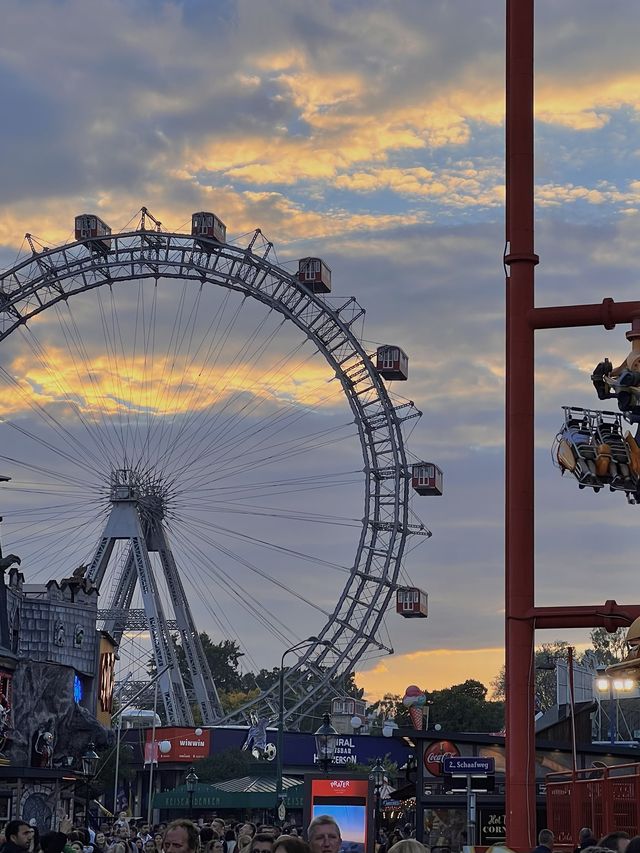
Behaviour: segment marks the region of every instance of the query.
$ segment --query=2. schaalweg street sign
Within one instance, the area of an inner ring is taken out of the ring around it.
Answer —
[[[493,774],[495,771],[495,759],[491,757],[477,757],[453,756],[444,758],[443,767],[444,774],[467,774],[471,775],[488,774]]]

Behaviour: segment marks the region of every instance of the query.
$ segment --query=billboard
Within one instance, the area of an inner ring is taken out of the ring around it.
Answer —
[[[209,756],[210,738],[210,730],[198,728],[158,727],[155,732],[155,745],[152,741],[152,730],[146,730],[145,755],[145,763],[149,763],[153,759],[154,763],[187,762],[196,761]]]
[[[342,840],[341,849],[342,853],[370,853],[373,849],[374,836],[373,825],[374,803],[372,782],[366,777],[354,778],[336,777],[330,778],[306,775],[305,780],[305,826],[309,824],[313,819],[321,815],[328,815],[334,818],[340,828]]]

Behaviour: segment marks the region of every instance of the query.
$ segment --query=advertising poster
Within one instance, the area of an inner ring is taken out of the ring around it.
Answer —
[[[368,778],[332,778],[308,776],[305,779],[306,808],[305,820],[306,826],[315,818],[321,815],[328,815],[334,818],[341,830],[342,843],[341,848],[342,853],[369,853],[373,845],[373,832],[372,827],[373,809],[372,784]]]

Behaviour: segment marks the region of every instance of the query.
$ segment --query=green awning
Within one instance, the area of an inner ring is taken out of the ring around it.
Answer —
[[[197,783],[192,794],[188,792],[185,784],[172,790],[156,793],[153,798],[152,807],[159,809],[185,809],[222,808],[235,809],[276,808],[276,779],[272,775],[263,777],[244,777],[215,784]],[[304,784],[297,779],[290,777],[283,777],[283,794],[288,808],[302,808],[304,801]]]

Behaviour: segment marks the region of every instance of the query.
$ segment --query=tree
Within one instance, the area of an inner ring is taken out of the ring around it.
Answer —
[[[599,627],[591,631],[590,636],[593,648],[599,662],[603,665],[607,666],[620,661],[626,656],[627,652],[626,636],[628,628],[622,626],[612,633],[607,632],[605,628]]]
[[[445,729],[454,731],[493,732],[501,730],[504,725],[504,703],[500,701],[486,701],[487,689],[480,681],[468,679],[464,683],[427,694],[428,699],[431,703],[430,716],[433,724],[440,723]]]
[[[569,642],[556,640],[550,643],[545,643],[537,647],[534,654],[536,709],[544,711],[556,704],[556,684],[555,661],[559,659],[568,660]],[[504,700],[506,696],[506,673],[504,665],[491,684],[493,699]]]
[[[194,766],[200,782],[213,783],[229,779],[238,778],[251,774],[255,761],[250,752],[235,748],[230,748],[199,761]]]

